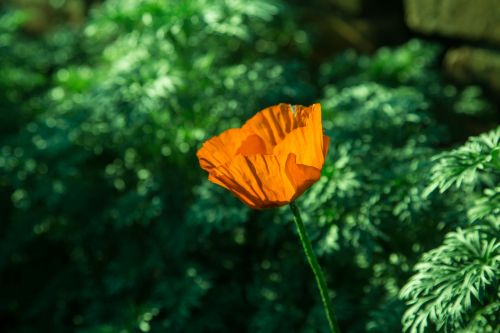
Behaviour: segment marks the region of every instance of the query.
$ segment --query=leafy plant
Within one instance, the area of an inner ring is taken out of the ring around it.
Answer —
[[[0,331],[15,332],[39,331],[92,333],[101,332],[327,332],[327,327],[315,288],[292,229],[289,210],[253,212],[204,179],[205,175],[196,166],[195,151],[206,137],[236,125],[263,107],[280,102],[306,104],[322,102],[324,125],[332,141],[322,179],[296,203],[306,212],[305,224],[325,273],[341,328],[347,332],[397,332],[403,329],[433,331],[494,332],[498,303],[498,128],[448,152],[447,147],[461,141],[467,117],[481,118],[491,107],[476,88],[458,88],[446,82],[439,70],[440,45],[414,39],[398,48],[384,48],[370,57],[347,52],[319,66],[311,60],[307,36],[295,21],[290,6],[278,1],[207,1],[109,0],[94,9],[82,31],[59,29],[37,40],[22,32],[23,14],[4,7],[0,21],[0,206],[0,300]],[[436,299],[437,290],[448,291]],[[439,268],[456,263],[447,271]]]
[[[497,183],[500,166],[498,162],[498,151],[500,151],[500,127],[492,131],[470,139],[466,144],[454,150],[440,154],[435,158],[436,162],[432,170],[432,181],[427,190],[427,194],[438,187],[441,193],[447,190],[453,185],[461,188],[469,198],[468,213],[469,218],[465,226],[447,234],[442,245],[426,253],[415,267],[417,272],[401,291],[401,296],[410,306],[403,318],[404,328],[411,332],[423,332],[430,327],[434,327],[438,330],[453,331],[460,329],[464,331],[474,331],[481,330],[494,332],[498,327],[494,313],[498,307],[498,301],[500,294],[500,285],[498,279],[500,271],[500,221]],[[478,197],[478,189],[484,188],[485,196],[475,200],[471,198]]]

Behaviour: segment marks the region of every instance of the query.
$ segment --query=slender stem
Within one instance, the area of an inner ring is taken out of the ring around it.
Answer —
[[[340,333],[340,332],[328,293],[327,287],[322,270],[313,251],[310,241],[308,237],[297,205],[293,202],[290,202],[290,207],[293,213],[295,222],[303,248],[308,261],[315,276],[318,288],[320,292],[321,298],[330,329],[332,333]]]

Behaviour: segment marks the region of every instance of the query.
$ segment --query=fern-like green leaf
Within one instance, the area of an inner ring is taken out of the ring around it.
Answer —
[[[500,220],[450,232],[441,246],[426,253],[415,268],[417,272],[402,289],[400,295],[410,305],[403,317],[403,325],[405,330],[412,333],[425,332],[430,325],[438,330],[451,331],[464,327],[473,318],[475,311],[493,301],[499,291],[500,261]]]
[[[457,149],[441,154],[436,157],[437,163],[432,170],[432,182],[426,190],[424,194],[428,195],[438,188],[441,194],[454,185],[459,187],[463,184],[474,184],[481,175],[476,171],[497,172],[500,170],[500,127],[497,128],[489,132],[476,137],[471,138],[466,144]]]

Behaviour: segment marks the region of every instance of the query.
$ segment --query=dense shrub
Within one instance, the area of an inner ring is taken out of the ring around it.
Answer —
[[[494,332],[498,309],[500,257],[498,204],[499,130],[493,130],[450,152],[447,148],[461,139],[466,120],[487,117],[492,110],[476,87],[458,88],[446,83],[438,69],[439,45],[414,40],[396,49],[382,49],[373,56],[361,56],[349,51],[320,66],[318,73],[312,73],[306,34],[295,25],[290,8],[276,1],[205,1],[109,0],[95,9],[83,31],[62,30],[36,40],[21,33],[22,13],[5,11],[0,21],[0,93],[1,116],[0,195],[2,199],[0,233],[0,330],[11,332],[270,332],[328,332],[313,279],[305,262],[287,208],[254,212],[206,179],[193,155],[203,140],[224,129],[237,126],[259,109],[281,101],[304,104],[321,100],[325,128],[333,140],[322,179],[297,201],[326,274],[341,327],[345,332],[454,331]]]

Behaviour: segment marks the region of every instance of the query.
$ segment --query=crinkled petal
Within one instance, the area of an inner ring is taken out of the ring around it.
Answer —
[[[324,163],[324,159],[328,148],[329,139],[325,140],[326,136],[323,135],[321,116],[321,108],[319,104],[315,104],[308,108],[304,107],[299,107],[296,111],[296,116],[299,127],[293,130],[280,142],[273,148],[273,155],[286,156],[291,153],[296,155],[296,163],[314,167],[321,170]]]
[[[286,165],[282,162],[278,156],[268,155],[237,155],[232,162],[228,165],[219,166],[210,173],[209,180],[228,189],[240,199],[252,208],[257,209],[276,207],[281,206],[290,202],[296,192],[287,175],[285,169]]]
[[[272,147],[284,139],[287,134],[297,127],[297,122],[292,112],[290,104],[281,104],[269,107],[259,112],[245,123],[242,128],[248,131],[259,135],[269,147]]]
[[[325,159],[328,152],[330,143],[330,138],[327,136],[323,135],[323,156]]]
[[[236,152],[236,154],[246,155],[265,154],[267,153],[266,144],[264,140],[259,136],[256,134],[251,134],[244,140],[243,141],[240,146]]]
[[[321,169],[316,168],[311,166],[301,164],[297,164],[295,154],[289,154],[286,161],[286,166],[285,168],[287,176],[291,183],[294,188],[295,192],[292,198],[292,201],[299,196],[313,184],[318,181],[321,175]]]
[[[230,163],[243,141],[250,135],[245,131],[241,129],[230,129],[206,141],[198,151],[197,154],[201,168],[209,172],[220,165]]]

